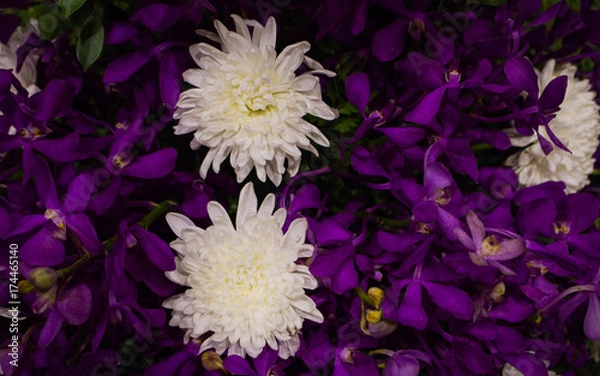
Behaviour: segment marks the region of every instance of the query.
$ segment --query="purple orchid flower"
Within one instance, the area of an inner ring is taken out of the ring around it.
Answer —
[[[456,228],[454,231],[458,240],[470,251],[469,255],[474,263],[481,266],[486,266],[490,264],[499,269],[503,274],[510,275],[515,275],[514,271],[511,270],[499,262],[513,259],[519,256],[525,252],[525,243],[521,236],[513,232],[501,229],[493,228],[485,228],[483,223],[472,210],[467,213],[467,222],[471,235],[470,237],[462,228]],[[487,236],[488,232],[493,234]]]
[[[449,171],[443,164],[436,162],[425,167],[424,182],[422,186],[410,180],[404,179],[397,179],[392,184],[392,190],[400,196],[405,198],[412,209],[415,219],[423,223],[437,222],[444,233],[450,240],[456,239],[454,229],[460,226],[460,222],[456,217],[455,213],[460,206],[462,201],[462,196],[460,192],[457,188],[456,184]]]
[[[393,12],[399,15],[399,18],[390,24],[378,30],[373,37],[371,46],[372,52],[376,59],[383,62],[394,60],[403,52],[406,42],[407,36],[410,36],[415,41],[419,42],[423,39],[427,38],[434,39],[437,43],[438,35],[436,27],[430,18],[432,18],[432,13],[426,11],[430,2],[429,0],[414,3],[411,10],[402,2],[387,0],[373,0],[371,4]]]
[[[530,61],[522,57],[515,57],[507,60],[504,66],[504,70],[507,80],[518,89],[527,93],[527,96],[524,103],[524,109],[510,116],[515,119],[515,128],[517,132],[525,136],[529,136],[536,132],[541,146],[545,154],[549,154],[552,150],[552,143],[564,150],[570,152],[566,146],[558,139],[549,126],[550,121],[556,116],[555,113],[560,109],[559,105],[563,102],[568,81],[566,76],[555,77],[546,87],[540,96],[536,74]],[[551,143],[543,136],[538,131],[539,126],[543,126],[552,142]]]
[[[87,321],[91,315],[93,303],[91,290],[84,283],[77,286],[59,293],[56,298],[52,307],[50,308],[46,322],[42,328],[40,334],[38,345],[44,347],[48,346],[54,339],[65,322],[72,325],[81,325]]]
[[[28,239],[22,247],[20,256],[23,260],[31,265],[52,266],[61,264],[65,257],[65,247],[64,242],[70,232],[74,234],[78,242],[89,252],[96,253],[103,249],[98,239],[92,223],[85,212],[93,189],[93,183],[90,176],[86,174],[81,174],[74,179],[69,186],[67,194],[63,200],[59,200],[53,177],[47,162],[43,158],[37,157],[36,184],[38,194],[45,208],[44,214],[31,214],[24,217],[6,237],[22,234],[37,230],[35,234]]]

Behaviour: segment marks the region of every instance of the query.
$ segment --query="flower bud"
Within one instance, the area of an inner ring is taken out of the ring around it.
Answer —
[[[201,361],[204,368],[209,371],[214,371],[225,370],[223,363],[223,361],[219,355],[214,351],[209,350],[202,353],[201,357]]]
[[[32,270],[29,274],[28,280],[34,288],[36,292],[41,293],[47,292],[56,286],[57,281],[58,277],[56,272],[54,269],[46,267],[39,267]]]
[[[367,314],[366,315],[366,319],[368,323],[374,324],[380,322],[382,319],[382,312],[378,310],[369,310]]]
[[[504,283],[505,282],[500,282],[494,286],[490,295],[490,299],[493,301],[497,301],[499,299],[504,295],[506,291],[506,287]]]
[[[368,297],[372,299],[375,304],[375,308],[379,309],[384,298],[384,294],[385,294],[383,290],[377,287],[372,287],[368,289],[367,293]]]

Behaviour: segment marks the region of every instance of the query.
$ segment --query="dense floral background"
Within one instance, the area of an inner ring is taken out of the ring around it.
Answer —
[[[0,0],[0,272],[1,374],[12,375],[504,375],[599,375],[600,367],[600,117],[597,94],[600,80],[600,1],[583,0],[400,1],[396,0],[147,0]],[[18,347],[9,328],[13,320],[11,284],[18,285]],[[14,244],[18,247],[18,274],[10,261]]]

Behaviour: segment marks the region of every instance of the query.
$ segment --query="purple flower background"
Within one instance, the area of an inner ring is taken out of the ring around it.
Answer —
[[[536,135],[545,154],[567,148],[548,126],[565,100],[566,76],[557,77],[542,91],[535,72],[549,60],[577,65],[579,79],[589,79],[597,93],[600,82],[600,6],[596,1],[491,0],[487,1],[307,0],[181,0],[165,2],[101,0],[44,2],[0,0],[0,43],[6,44],[17,27],[37,17],[41,35],[31,35],[17,51],[18,67],[31,54],[38,55],[36,84],[41,90],[30,96],[10,70],[0,68],[0,306],[9,307],[9,244],[19,244],[20,274],[19,368],[10,365],[10,333],[2,329],[0,364],[6,375],[218,375],[226,373],[244,375],[500,375],[507,362],[527,376],[546,376],[551,369],[563,375],[592,375],[600,373],[590,348],[600,337],[600,163],[582,191],[567,195],[560,180],[522,188],[505,159],[516,151],[504,130],[513,127],[520,135]],[[304,153],[299,174],[277,187],[250,174],[260,200],[271,191],[288,214],[286,226],[300,216],[308,220],[307,240],[316,250],[307,262],[320,287],[308,293],[326,319],[322,324],[305,321],[297,356],[283,361],[268,346],[257,359],[198,354],[198,343],[183,344],[183,331],[168,325],[169,312],[160,305],[166,298],[183,291],[163,274],[175,268],[174,254],[167,243],[174,239],[163,217],[169,210],[183,213],[201,227],[211,225],[205,205],[214,199],[234,213],[241,186],[228,162],[202,180],[197,172],[207,150],[188,150],[192,135],[174,136],[172,115],[180,93],[187,88],[181,73],[194,66],[187,47],[205,40],[196,30],[212,30],[215,18],[232,27],[230,13],[264,23],[271,15],[278,21],[278,49],[305,39],[313,46],[308,54],[338,76],[321,79],[324,100],[341,114],[333,123],[311,118],[332,143],[329,149],[319,148],[320,156]],[[11,320],[4,315],[0,320],[7,329]]]

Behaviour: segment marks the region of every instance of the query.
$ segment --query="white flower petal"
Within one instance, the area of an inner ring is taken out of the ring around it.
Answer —
[[[521,135],[512,130],[506,130],[513,146],[525,148],[507,159],[506,164],[513,167],[518,176],[519,184],[526,186],[531,186],[550,181],[564,181],[566,185],[566,193],[573,193],[579,191],[590,182],[589,177],[593,170],[595,161],[593,155],[599,146],[598,137],[600,133],[600,108],[595,101],[595,95],[588,80],[575,79],[576,67],[570,63],[557,68],[555,60],[549,60],[541,73],[537,71],[540,93],[556,76],[567,75],[568,82],[564,100],[554,118],[550,121],[549,126],[556,135],[572,152],[571,154],[555,146],[551,154],[545,155],[535,135],[527,137]],[[541,135],[548,139],[545,127],[540,127],[539,131]]]
[[[212,201],[207,204],[207,211],[211,220],[215,227],[219,227],[224,228],[228,230],[234,230],[233,225],[226,210],[224,209],[222,205],[215,201]]]
[[[162,306],[173,310],[169,324],[185,330],[184,341],[198,338],[210,331],[213,335],[202,343],[201,352],[212,347],[218,353],[258,356],[266,345],[277,350],[282,357],[294,356],[299,347],[299,334],[305,319],[322,322],[323,317],[313,300],[306,295],[305,289],[315,289],[318,285],[317,280],[311,275],[307,266],[295,263],[300,256],[305,257],[312,254],[312,245],[304,243],[307,227],[306,219],[293,220],[285,234],[281,231],[287,215],[286,209],[280,208],[273,213],[275,205],[275,195],[269,194],[257,209],[258,203],[252,184],[248,182],[240,193],[235,230],[226,210],[218,202],[210,201],[207,209],[213,225],[204,230],[194,226],[186,217],[174,214],[169,216],[169,223],[182,239],[172,242],[177,246],[180,257],[176,259],[176,270],[166,274],[169,279],[181,285],[189,287],[184,293],[165,300]]]
[[[257,198],[254,190],[252,182],[245,184],[240,193],[239,204],[236,215],[236,228],[240,229],[246,221],[249,216],[257,213]]]
[[[310,143],[311,139],[318,145],[329,147],[329,142],[320,130],[302,119],[307,113],[331,121],[338,114],[322,100],[319,81],[313,74],[334,74],[325,70],[320,64],[304,55],[311,48],[308,42],[300,42],[286,47],[278,57],[275,50],[277,26],[274,19],[270,18],[264,27],[255,20],[244,20],[234,14],[235,31],[230,31],[219,21],[214,22],[221,51],[203,42],[190,47],[190,53],[200,69],[190,69],[184,73],[184,80],[195,87],[181,93],[173,116],[180,121],[174,128],[177,135],[194,132],[194,139],[190,144],[192,150],[204,146],[210,149],[201,165],[199,172],[204,179],[211,167],[217,173],[221,164],[228,156],[236,174],[236,180],[241,183],[254,167],[260,181],[271,180],[274,184],[279,185],[285,172],[285,160],[288,160],[288,169],[293,177],[298,171],[302,148],[317,154],[317,150]],[[313,69],[297,77],[295,73],[303,62]]]
[[[189,218],[182,214],[173,212],[169,212],[165,217],[168,224],[171,229],[179,238],[183,238],[182,234],[182,230],[186,228],[195,226],[193,222]]]

